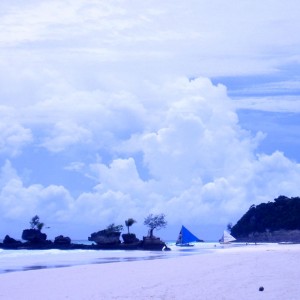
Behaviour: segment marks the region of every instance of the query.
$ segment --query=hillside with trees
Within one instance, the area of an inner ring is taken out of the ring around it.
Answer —
[[[254,235],[258,235],[261,233],[269,233],[281,231],[291,231],[300,230],[300,197],[293,197],[289,198],[285,196],[280,196],[273,201],[275,202],[262,203],[258,205],[252,205],[246,213],[242,217],[231,229],[231,234],[237,238],[237,239],[249,237]]]

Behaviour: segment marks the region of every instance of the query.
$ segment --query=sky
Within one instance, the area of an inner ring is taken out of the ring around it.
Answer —
[[[106,228],[110,223],[123,224],[126,219],[133,218],[138,222],[130,229],[140,238],[149,231],[142,222],[150,214],[165,213],[168,227],[153,233],[167,240],[175,240],[182,224],[203,240],[217,240],[230,221],[234,225],[251,205],[271,201],[281,195],[292,197],[300,196],[300,34],[300,5],[298,0],[265,0],[225,1],[215,0],[159,1],[27,0],[2,0],[0,6],[0,239],[7,234],[19,240],[35,214],[46,224],[44,231],[50,239],[61,234],[77,239],[86,239],[91,233]]]

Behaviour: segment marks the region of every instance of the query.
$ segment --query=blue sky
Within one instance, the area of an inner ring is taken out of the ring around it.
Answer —
[[[75,239],[88,237],[90,233],[104,228],[111,223],[124,224],[124,220],[131,217],[138,221],[132,229],[140,237],[148,232],[142,221],[150,213],[166,213],[169,227],[158,234],[166,239],[175,239],[182,223],[202,239],[217,239],[228,222],[235,223],[251,205],[272,200],[280,195],[299,196],[300,168],[300,123],[299,38],[300,20],[299,5],[296,0],[280,1],[184,1],[113,1],[30,1],[0,1],[0,184],[0,238],[8,234],[19,239],[23,229],[29,226],[29,220],[36,214],[51,228],[45,229],[50,239],[62,233]]]

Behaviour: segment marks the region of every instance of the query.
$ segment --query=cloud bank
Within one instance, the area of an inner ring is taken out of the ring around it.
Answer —
[[[151,213],[166,213],[169,224],[191,223],[197,226],[216,224],[224,226],[230,221],[235,221],[253,204],[271,200],[281,194],[290,196],[298,193],[300,176],[300,165],[287,159],[282,153],[275,152],[271,155],[256,153],[257,146],[263,137],[263,133],[252,134],[239,126],[237,115],[231,99],[227,95],[226,88],[221,85],[215,86],[206,78],[191,79],[180,78],[158,85],[144,86],[143,95],[133,90],[115,94],[98,92],[84,93],[59,100],[48,101],[23,109],[23,118],[31,121],[24,121],[24,129],[34,134],[35,126],[40,125],[36,147],[44,147],[51,155],[66,155],[76,146],[78,152],[77,161],[71,161],[67,168],[69,172],[78,172],[95,183],[92,190],[83,192],[76,197],[66,187],[55,185],[44,186],[38,183],[26,184],[8,159],[4,164],[1,171],[1,187],[0,204],[1,214],[5,219],[16,220],[27,220],[37,212],[49,222],[81,223],[91,226],[105,226],[111,222],[122,222],[129,217],[137,218],[141,224],[144,217]],[[94,160],[87,160],[78,149],[84,149]],[[47,172],[46,162],[43,171]]]
[[[0,225],[0,237],[7,233],[18,236],[33,215],[38,214],[45,223],[51,225],[50,236],[61,233],[83,238],[93,230],[98,230],[113,222],[123,224],[128,217],[136,218],[140,227],[148,213],[165,213],[170,226],[178,229],[182,223],[197,228],[224,227],[230,221],[234,222],[253,204],[271,200],[280,195],[295,196],[299,194],[300,165],[275,149],[270,155],[258,152],[258,147],[265,136],[263,132],[251,132],[243,129],[239,122],[237,107],[285,111],[285,102],[281,101],[275,109],[271,101],[245,100],[238,103],[231,99],[224,85],[211,83],[210,76],[232,76],[274,73],[284,63],[299,62],[298,48],[300,39],[294,28],[294,22],[299,23],[295,1],[290,1],[289,5],[267,1],[263,3],[207,2],[189,1],[189,5],[167,0],[160,4],[118,1],[114,4],[97,1],[77,1],[28,2],[20,7],[18,1],[1,5],[2,16],[0,22],[0,147],[0,211],[2,218]],[[170,228],[168,238],[174,237]]]

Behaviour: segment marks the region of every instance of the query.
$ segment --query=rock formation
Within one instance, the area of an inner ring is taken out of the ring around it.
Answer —
[[[7,247],[17,247],[23,244],[22,243],[21,241],[18,241],[13,238],[12,238],[8,235],[6,235],[3,241],[3,245]]]
[[[58,235],[60,236],[55,237],[54,244],[56,245],[63,246],[67,246],[71,244],[71,239],[69,237],[65,237],[62,235]]]
[[[47,235],[39,230],[35,229],[24,229],[22,235],[22,239],[28,241],[32,243],[42,243],[46,241],[47,237]]]
[[[88,237],[88,238],[89,241],[93,241],[97,243],[97,245],[116,245],[121,243],[120,238],[121,232],[113,232],[106,229],[96,232],[92,233],[90,237]]]
[[[140,241],[137,237],[136,239],[136,235],[132,233],[128,233],[130,234],[122,234],[122,237],[125,244],[131,244],[138,243]]]

